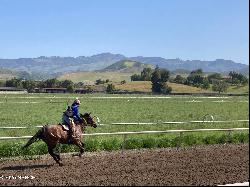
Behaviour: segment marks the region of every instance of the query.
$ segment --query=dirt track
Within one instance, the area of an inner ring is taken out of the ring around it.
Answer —
[[[218,145],[176,149],[176,148],[171,149],[133,150],[127,150],[122,155],[120,151],[111,152],[87,153],[81,158],[64,155],[63,160],[64,166],[61,167],[54,163],[51,157],[44,157],[34,160],[16,160],[0,162],[0,186],[13,185],[43,185],[41,186],[72,185],[82,186],[85,185],[127,185],[144,185],[151,185],[155,186],[164,185],[194,185],[198,186],[203,185],[214,185],[249,181],[249,144],[231,145]],[[24,179],[25,176],[30,179]]]

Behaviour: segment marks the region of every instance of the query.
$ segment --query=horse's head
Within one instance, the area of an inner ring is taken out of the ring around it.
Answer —
[[[81,113],[80,116],[85,124],[87,126],[91,126],[95,128],[97,127],[97,123],[99,122],[95,122],[93,118],[93,116],[92,118],[90,114],[92,113],[86,113],[82,115]]]

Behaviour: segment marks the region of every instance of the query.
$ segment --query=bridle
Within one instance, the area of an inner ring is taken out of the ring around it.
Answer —
[[[100,122],[100,119],[97,116],[95,116],[92,119],[93,122],[95,122],[95,124],[96,126],[99,125]],[[83,122],[85,124],[85,126],[94,126],[93,124],[89,124],[86,119],[84,118],[84,116],[81,116],[81,118],[82,118]],[[97,119],[95,120],[95,119]],[[90,115],[89,116],[90,116]],[[91,118],[91,117],[90,117]],[[97,121],[96,121],[97,120]]]

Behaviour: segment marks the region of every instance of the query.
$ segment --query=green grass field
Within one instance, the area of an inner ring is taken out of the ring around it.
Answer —
[[[80,110],[81,113],[90,112],[100,118],[102,124],[106,124],[95,129],[90,127],[87,128],[86,133],[109,132],[146,131],[176,129],[226,128],[249,127],[249,122],[206,123],[168,124],[163,124],[160,122],[174,121],[172,122],[185,121],[202,120],[206,114],[213,115],[215,121],[222,120],[228,121],[231,120],[244,120],[249,119],[248,97],[212,97],[208,98],[204,97],[185,97],[177,96],[175,97],[139,95],[111,95],[89,94],[81,95],[59,94],[0,94],[0,127],[10,126],[8,127],[26,126],[30,128],[26,129],[0,129],[0,137],[7,136],[24,136],[33,135],[39,129],[34,126],[49,124],[58,124],[61,120],[62,112],[66,109],[67,104],[71,104],[75,97],[79,97],[82,103]],[[136,135],[130,135],[127,141],[126,148],[139,148],[144,147],[148,148],[155,147],[164,147],[168,146],[202,144],[224,142],[227,138],[223,132],[207,132],[205,133],[188,133],[181,137],[181,144],[179,134]],[[86,148],[88,151],[99,150],[106,150],[119,149],[123,140],[123,136],[101,136],[99,137],[86,137]],[[17,148],[13,148],[13,145],[20,147],[25,141],[10,140],[6,141],[0,140],[0,156],[15,156],[21,154],[21,150]],[[31,147],[31,152],[25,152],[28,154],[43,154],[47,151],[44,142],[34,143]],[[239,132],[234,132],[232,137],[234,142],[248,141],[248,132],[241,133]],[[158,124],[152,125],[113,125],[110,123],[148,123],[152,122]],[[63,145],[63,151],[70,151],[74,150],[73,146]],[[14,153],[12,149],[17,149]]]

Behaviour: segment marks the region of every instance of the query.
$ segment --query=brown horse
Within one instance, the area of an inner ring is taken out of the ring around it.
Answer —
[[[57,124],[55,125],[48,125],[44,126],[31,138],[29,140],[23,148],[27,148],[30,145],[36,141],[40,139],[44,141],[47,144],[49,153],[57,163],[61,166],[62,166],[60,155],[60,153],[55,153],[54,150],[56,147],[58,143],[65,144],[69,144],[69,138],[68,131],[64,130],[63,126],[61,124]],[[74,125],[75,132],[75,136],[73,136],[71,140],[71,144],[73,144],[79,147],[80,151],[79,155],[81,158],[81,156],[84,152],[84,144],[82,141],[82,135],[84,131],[86,126],[91,126],[95,128],[97,127],[97,124],[90,115],[90,113],[85,113],[84,115],[80,114],[81,117],[83,121],[83,123],[78,123],[80,122],[76,121],[75,124],[73,120],[69,120],[71,121],[71,125]]]

